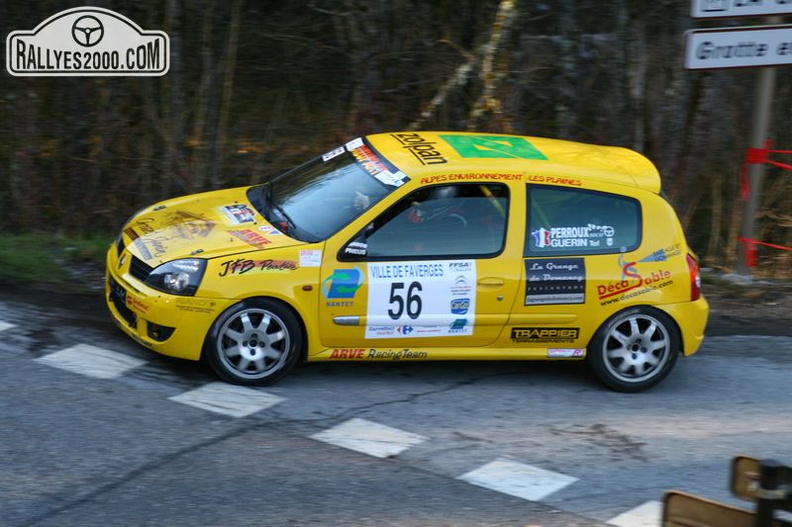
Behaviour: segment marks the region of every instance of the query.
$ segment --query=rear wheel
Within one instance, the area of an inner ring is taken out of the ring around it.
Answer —
[[[206,361],[218,376],[231,383],[247,385],[264,385],[274,383],[286,374],[299,360],[303,343],[299,321],[293,312],[279,302],[267,299],[249,299],[236,304],[224,312],[213,324],[205,343],[204,354]]]
[[[645,307],[638,307],[625,310],[613,316],[598,329],[590,343],[587,360],[594,374],[606,385],[612,389],[623,392],[640,392],[657,384],[665,378],[674,367],[680,351],[680,339],[677,327],[669,316],[658,310]]]

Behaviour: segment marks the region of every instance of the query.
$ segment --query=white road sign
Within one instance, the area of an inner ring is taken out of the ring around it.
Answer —
[[[691,5],[690,16],[694,18],[726,18],[748,16],[766,16],[775,15],[792,14],[792,0],[691,0]]]
[[[685,55],[684,64],[686,69],[708,69],[758,67],[792,64],[792,25],[780,25],[733,28],[725,28],[692,30],[685,33]]]

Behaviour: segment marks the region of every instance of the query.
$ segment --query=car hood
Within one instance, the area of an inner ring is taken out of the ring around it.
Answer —
[[[282,247],[304,243],[283,234],[263,217],[252,205],[247,198],[248,187],[191,195],[162,202],[141,211],[132,218],[123,229],[123,242],[128,251],[152,267],[180,258],[193,257],[209,258],[256,250]]]

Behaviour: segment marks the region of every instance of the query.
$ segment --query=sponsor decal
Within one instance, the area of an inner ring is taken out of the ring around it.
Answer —
[[[419,263],[370,264],[369,268],[374,279],[403,278],[443,277],[444,273],[444,266],[440,263]]]
[[[466,181],[488,180],[501,181],[523,181],[523,174],[493,173],[467,173],[469,174],[456,173],[452,174],[442,174],[425,177],[421,179],[421,183],[425,184],[443,182]]]
[[[346,147],[347,151],[351,151],[360,147],[364,145],[363,139],[361,138],[356,138],[346,143],[345,147]]]
[[[163,76],[169,71],[170,47],[168,35],[161,31],[143,30],[133,21],[121,14],[104,8],[85,6],[65,10],[50,16],[32,30],[20,30],[11,32],[6,39],[6,66],[9,73],[15,76]]]
[[[180,270],[190,273],[194,273],[198,272],[201,268],[201,260],[181,260],[170,264],[174,267]]]
[[[407,177],[403,172],[399,171],[395,172],[387,171],[382,171],[384,172],[376,173],[374,177],[384,184],[391,186],[399,187],[404,184]]]
[[[396,133],[398,134],[390,134],[423,165],[445,164],[448,160],[436,149],[437,142],[427,140],[418,133]]]
[[[526,287],[525,305],[580,304],[585,303],[586,275],[584,258],[553,258],[551,259],[537,259],[525,260],[526,276],[527,276]]]
[[[142,217],[137,219],[129,228],[134,227],[139,232],[144,235],[155,233],[155,228],[151,225],[156,221],[154,218],[146,217]],[[137,239],[137,234],[136,236],[132,239]]]
[[[649,262],[663,262],[675,256],[678,256],[682,254],[681,244],[677,243],[669,246],[665,248],[659,249],[653,252],[646,257],[641,259],[636,263]]]
[[[402,326],[382,325],[371,325],[366,327],[366,338],[382,338],[393,337],[399,335],[398,329]]]
[[[639,273],[636,266],[640,263],[664,262],[667,254],[674,254],[674,246],[670,246],[669,250],[655,251],[645,258],[634,261],[627,261],[623,255],[619,255],[618,264],[621,269],[621,280],[606,282],[597,286],[597,293],[601,305],[605,305],[620,301],[625,301],[652,291],[658,290],[673,284],[672,273],[664,269],[652,270],[648,275]]]
[[[542,249],[549,248],[592,247],[601,247],[603,240],[606,246],[612,246],[615,233],[615,229],[611,226],[607,225],[601,225],[589,224],[585,226],[571,227],[553,227],[548,229],[543,227],[531,233],[534,248]]]
[[[167,251],[165,244],[169,239],[167,236],[157,236],[155,237],[146,237],[135,239],[133,243],[140,253],[144,260],[148,261],[150,259],[164,255]]]
[[[454,280],[451,287],[450,291],[453,296],[466,296],[470,294],[473,290],[473,288],[465,275],[459,274]]]
[[[191,240],[197,237],[203,238],[207,237],[216,224],[205,217],[185,211],[175,211],[169,214],[169,218],[173,223],[173,227],[180,238]]]
[[[354,306],[354,302],[352,301],[327,301],[326,304],[327,307],[350,307]]]
[[[373,176],[382,172],[388,171],[388,169],[382,160],[366,145],[361,143],[358,147],[349,150],[353,156],[366,172]]]
[[[282,233],[278,229],[271,225],[263,225],[259,227],[258,226],[258,230],[263,233],[269,235],[282,235]]]
[[[321,267],[322,251],[318,249],[314,249],[312,250],[300,250],[299,255],[299,267]]]
[[[585,348],[549,348],[547,351],[547,358],[583,358],[585,355]]]
[[[140,300],[131,295],[127,294],[126,297],[126,306],[142,314],[148,313],[149,306]]]
[[[322,156],[323,161],[325,162],[330,160],[344,153],[345,151],[344,145],[326,153]]]
[[[550,343],[573,342],[579,338],[580,329],[575,327],[514,327],[511,331],[511,340],[516,343]]]
[[[346,148],[365,171],[377,179],[384,184],[391,186],[399,187],[409,180],[403,172],[399,171],[384,159],[378,156],[369,146],[365,144],[361,138],[346,143]]]
[[[144,260],[147,261],[166,254],[168,247],[166,242],[181,239],[191,240],[197,237],[206,237],[214,227],[214,223],[201,216],[182,211],[175,211],[169,215],[170,223],[159,229],[154,227],[157,220],[151,217],[140,217],[123,230],[130,238]]]
[[[140,254],[143,260],[147,261],[152,259],[153,257],[151,253],[145,245],[140,239],[134,239],[133,244],[136,248]]]
[[[188,297],[176,299],[175,304],[176,308],[182,311],[201,313],[211,313],[215,312],[217,308],[216,300]]]
[[[141,217],[135,220],[124,232],[133,239],[137,238],[137,231],[143,236],[153,234],[157,232],[166,239],[175,239],[179,238],[189,240],[199,237],[204,238],[209,234],[214,227],[215,223],[199,215],[184,211],[173,211],[168,216],[168,223],[158,229],[153,226],[157,220],[152,217]]]
[[[475,323],[476,281],[476,260],[435,261],[368,263],[367,268],[368,297],[367,306],[367,322],[365,338],[369,339],[407,337],[436,337],[454,335],[472,335]]]
[[[448,266],[451,271],[468,272],[474,269],[474,263],[471,261],[453,261],[448,263]]]
[[[359,242],[353,241],[348,244],[344,249],[344,253],[354,255],[365,256],[367,253],[368,245],[364,242]]]
[[[220,263],[221,269],[217,276],[223,277],[229,275],[241,275],[253,270],[264,272],[286,272],[298,269],[297,262],[290,260],[263,259],[257,260],[239,258],[235,260],[230,260]]]
[[[457,315],[462,315],[467,314],[470,304],[470,298],[461,298],[459,299],[452,299],[450,307],[451,313]]]
[[[131,240],[135,241],[138,237],[138,236],[137,232],[131,227],[126,227],[123,231],[130,239]]]
[[[350,349],[343,348],[345,349],[333,349],[330,356],[330,359],[361,359],[365,357],[366,350],[362,348]]]
[[[453,334],[454,333],[459,333],[464,332],[467,324],[467,318],[460,318],[455,320],[450,324],[449,329],[449,333]]]
[[[255,212],[245,204],[234,204],[220,207],[220,209],[229,219],[233,224],[238,225],[244,223],[255,223]]]
[[[322,282],[322,292],[326,299],[343,299],[354,298],[357,291],[361,286],[363,282],[363,273],[357,268],[349,269],[337,269],[327,278]]]
[[[465,325],[458,328],[454,331],[450,331],[450,325],[446,326],[423,326],[401,325],[370,325],[366,327],[366,338],[386,338],[409,337],[429,337],[446,336],[455,333],[460,333],[464,332],[468,334],[472,332],[472,327]]]
[[[583,182],[579,179],[568,177],[544,175],[527,175],[527,181],[535,183],[544,183],[560,185],[573,186],[579,187],[583,185]]]
[[[396,361],[401,360],[419,360],[428,358],[428,353],[424,351],[417,351],[405,348],[400,350],[386,349],[369,349],[366,358],[370,359],[385,360],[392,360]]]
[[[239,229],[237,230],[228,230],[229,233],[251,246],[261,249],[273,242],[252,229]]]
[[[548,158],[532,144],[523,137],[509,137],[490,135],[475,135],[471,134],[459,135],[442,134],[438,136],[447,143],[463,158],[506,158],[540,160],[547,160]]]

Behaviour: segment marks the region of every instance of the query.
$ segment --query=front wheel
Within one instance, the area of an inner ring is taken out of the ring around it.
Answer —
[[[222,379],[235,384],[250,385],[265,385],[274,383],[286,374],[299,360],[303,343],[301,327],[295,314],[279,302],[267,299],[249,299],[234,305],[219,316],[212,326],[205,342],[204,355],[207,362],[214,372]]]
[[[640,392],[657,384],[665,378],[673,369],[680,351],[680,338],[677,327],[669,316],[658,310],[645,307],[638,307],[625,310],[613,316],[598,329],[590,343],[587,360],[594,374],[606,385],[614,390],[622,392]]]

